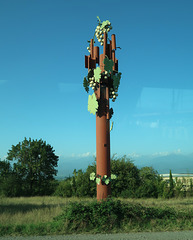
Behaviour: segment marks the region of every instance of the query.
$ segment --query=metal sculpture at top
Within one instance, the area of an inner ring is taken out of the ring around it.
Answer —
[[[115,51],[117,47],[116,46],[115,34],[111,34],[111,40],[108,37],[108,33],[112,28],[111,24],[108,20],[101,23],[99,17],[97,17],[99,21],[98,25],[95,31],[94,37],[89,41],[89,47],[87,47],[90,54],[89,56],[85,56],[85,68],[88,68],[88,75],[84,79],[83,85],[88,94],[89,90],[89,85],[94,91],[94,93],[88,97],[88,111],[93,114],[97,113],[96,114],[96,156],[97,176],[103,176],[101,183],[101,185],[97,186],[97,199],[102,199],[107,197],[111,193],[110,186],[110,182],[113,178],[110,174],[110,131],[112,130],[113,122],[111,126],[111,130],[109,130],[109,122],[113,114],[113,108],[109,109],[109,97],[114,102],[118,95],[117,93],[120,82],[121,75],[118,71],[118,61],[115,56]],[[95,35],[103,48],[103,53],[99,55],[99,47],[94,46],[95,41]],[[98,185],[99,185],[99,178],[96,178]],[[111,42],[108,45],[107,40]],[[95,67],[97,63],[99,66]]]

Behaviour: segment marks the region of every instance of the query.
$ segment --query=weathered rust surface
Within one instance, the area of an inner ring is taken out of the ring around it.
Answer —
[[[99,88],[95,91],[95,95],[98,101],[99,105],[98,110],[96,113],[96,174],[101,175],[101,179],[105,175],[110,178],[111,174],[110,161],[110,128],[109,123],[110,119],[109,112],[109,90],[113,83],[108,80],[102,78],[100,79]],[[85,56],[85,68],[91,69],[96,68],[96,63],[98,63],[102,72],[104,72],[104,65],[103,61],[106,55],[110,59],[112,59],[114,63],[113,70],[118,71],[118,61],[115,57],[116,43],[115,36],[113,33],[111,36],[110,44],[107,44],[107,35],[108,34],[104,33],[104,38],[103,53],[99,55],[99,47],[94,47],[93,40],[91,38],[90,47],[91,51],[89,56]],[[111,182],[107,185],[101,181],[99,185],[97,183],[97,200],[99,201],[103,199],[107,199],[107,197],[111,195]]]
[[[96,59],[96,63],[100,64],[99,63],[99,47],[95,46],[94,49],[94,59]]]
[[[100,97],[101,102],[98,113],[96,116],[96,173],[102,176],[101,177],[105,176],[104,175],[110,176],[110,141],[109,126],[109,122],[106,118],[106,113],[105,115],[106,109],[105,103],[106,97],[106,87],[101,87],[101,99]],[[107,185],[101,182],[99,186],[97,183],[97,200],[107,198],[107,197],[110,193],[111,189],[110,190],[110,185],[111,184]]]

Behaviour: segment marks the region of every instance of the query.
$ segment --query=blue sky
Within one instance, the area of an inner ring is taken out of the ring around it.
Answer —
[[[92,88],[87,95],[82,83],[88,72],[84,64],[85,55],[89,54],[87,50],[89,40],[93,37],[95,29],[98,23],[97,16],[103,21],[109,20],[113,28],[108,35],[115,34],[117,46],[122,48],[116,50],[116,57],[119,62],[119,71],[122,75],[118,92],[119,96],[115,102],[109,102],[114,111],[112,119],[114,125],[111,134],[111,156],[115,153],[119,156],[128,155],[135,160],[142,156],[161,156],[173,153],[180,154],[192,154],[193,134],[193,7],[193,0],[163,0],[109,1],[47,0],[9,0],[0,2],[0,27],[1,31],[0,46],[0,159],[4,160],[10,147],[23,141],[25,137],[35,139],[42,139],[53,147],[56,155],[60,156],[59,165],[63,164],[71,171],[86,158],[92,163],[93,157],[96,153],[96,117],[87,111],[88,96],[93,93]],[[103,50],[97,41],[96,46],[100,46],[100,55]]]

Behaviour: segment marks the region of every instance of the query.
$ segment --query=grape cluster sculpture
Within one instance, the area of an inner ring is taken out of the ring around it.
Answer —
[[[113,80],[113,84],[109,89],[109,97],[114,103],[118,96],[118,88],[120,83],[121,73],[114,70],[113,71],[113,67],[114,63],[113,60],[109,60],[107,56],[106,56],[103,62],[105,66],[104,69],[106,70],[102,73],[100,67],[98,67],[94,69],[89,69],[88,74],[86,77],[84,77],[83,85],[87,93],[89,92],[89,87],[93,88],[91,89],[95,91],[96,91],[99,86],[100,80],[102,78],[110,80]],[[97,16],[99,22],[94,34],[94,35],[93,39],[94,41],[96,36],[98,40],[101,45],[102,46],[103,46],[104,40],[104,32],[106,32],[107,34],[107,39],[111,40],[108,37],[108,32],[112,29],[111,23],[108,20],[101,22],[100,18]],[[98,103],[95,95],[94,93],[91,95],[89,95],[88,102],[88,111],[93,114],[94,114],[94,116],[98,109]],[[110,113],[110,117],[111,119],[113,112],[113,108],[109,109]],[[88,41],[89,43],[89,47],[87,47],[88,52],[90,53],[90,41]],[[116,47],[119,48],[121,47]]]

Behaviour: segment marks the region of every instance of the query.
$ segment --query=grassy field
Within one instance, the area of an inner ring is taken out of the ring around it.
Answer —
[[[46,197],[21,197],[17,198],[0,198],[0,236],[5,236],[9,235],[13,236],[42,235],[55,235],[75,233],[92,233],[92,234],[100,232],[109,233],[150,231],[172,231],[193,230],[193,198],[175,199],[164,200],[162,199],[125,199],[117,198],[112,200],[108,203],[98,206],[95,199],[87,198],[80,199],[76,198]]]

